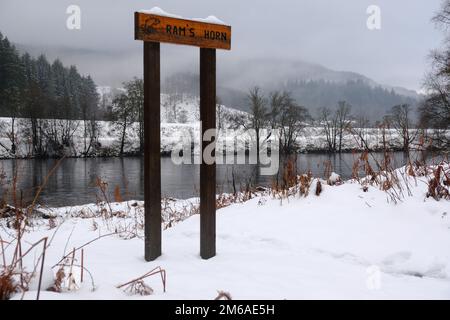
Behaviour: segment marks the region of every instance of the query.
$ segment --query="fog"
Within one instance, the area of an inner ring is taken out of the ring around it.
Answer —
[[[231,0],[223,1],[191,0],[140,1],[132,0],[44,0],[36,1],[14,0],[0,0],[0,31],[18,45],[34,54],[45,53],[51,58],[60,57],[65,64],[76,64],[81,72],[91,74],[98,84],[115,86],[128,79],[142,74],[142,42],[134,40],[133,11],[159,6],[167,11],[187,17],[203,17],[215,15],[233,27],[232,51],[218,51],[218,73],[226,71],[229,65],[239,61],[261,59],[261,72],[264,73],[264,59],[292,61],[302,60],[323,65],[331,69],[358,72],[380,83],[419,90],[428,65],[427,56],[430,50],[440,46],[443,36],[429,20],[440,7],[440,0],[345,0],[286,1],[261,0],[245,1]],[[162,70],[163,76],[179,70],[198,71],[198,49],[191,47],[164,45],[162,49]],[[81,7],[81,30],[67,30],[66,25],[66,9],[71,3]],[[381,30],[369,30],[366,25],[367,16],[366,9],[371,3],[381,7]]]

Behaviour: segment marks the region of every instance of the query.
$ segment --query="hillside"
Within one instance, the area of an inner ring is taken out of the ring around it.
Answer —
[[[221,61],[217,66],[217,94],[223,104],[243,111],[249,111],[246,96],[249,88],[256,86],[262,87],[266,93],[276,90],[286,90],[291,92],[299,104],[307,107],[314,116],[318,107],[334,107],[338,101],[345,100],[353,106],[355,113],[368,118],[374,122],[381,119],[391,107],[398,104],[407,103],[415,106],[422,97],[417,92],[405,88],[378,83],[364,75],[355,72],[333,70],[322,65],[303,61],[299,59],[286,59],[261,58],[257,59],[237,59]],[[168,67],[162,75],[162,93],[173,94],[199,96],[199,77],[198,73],[181,69],[175,71]],[[77,58],[88,56],[90,61],[97,59],[113,59],[103,52],[94,52],[51,47],[46,50],[50,57],[64,56],[70,61],[78,62]],[[102,78],[101,82],[106,86],[115,86],[128,79],[106,79]],[[38,54],[41,49],[30,46],[18,45],[20,51]],[[90,68],[96,68],[90,64]],[[129,74],[129,70],[123,74]],[[95,69],[91,71],[95,73]]]
[[[379,120],[393,105],[407,103],[415,106],[421,97],[417,92],[403,88],[379,84],[366,76],[353,72],[331,70],[321,65],[304,62],[300,60],[295,61],[267,59],[232,61],[223,66],[218,67],[217,93],[223,104],[245,111],[250,110],[246,101],[246,96],[248,89],[254,86],[259,86],[267,93],[276,90],[285,90],[290,91],[299,104],[308,108],[314,116],[316,108],[325,106],[332,107],[336,105],[338,101],[344,100],[350,103],[356,112],[369,118],[373,121]],[[163,90],[167,93],[177,92],[198,95],[198,75],[193,73],[185,73],[181,72],[168,76],[163,83]]]

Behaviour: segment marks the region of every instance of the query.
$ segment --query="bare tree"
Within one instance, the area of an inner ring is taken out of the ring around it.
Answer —
[[[450,1],[448,0],[444,0],[441,5],[440,11],[436,13],[434,17],[432,19],[433,22],[445,29],[447,29],[450,25]]]
[[[336,150],[337,128],[336,119],[331,109],[327,107],[319,108],[318,115],[318,120],[319,124],[322,128],[326,141],[329,152],[335,152]]]
[[[419,112],[420,124],[422,128],[433,128],[435,133],[433,140],[440,142],[441,146],[446,147],[450,147],[450,140],[446,134],[450,127],[450,101],[449,97],[450,93],[450,35],[448,32],[450,25],[450,0],[444,0],[440,10],[432,19],[435,24],[445,32],[445,39],[443,48],[439,50],[433,50],[430,55],[431,65],[431,69],[425,77],[424,86],[429,93],[428,97],[423,104],[419,105]]]
[[[6,128],[5,130],[6,126],[5,124],[1,119],[0,121],[0,137],[1,137],[5,135],[6,135]],[[8,152],[9,152],[9,148],[3,144],[2,143],[0,139],[0,147],[1,147]]]
[[[417,134],[417,130],[413,130],[413,126],[411,118],[411,109],[410,105],[406,104],[398,105],[391,108],[390,114],[387,117],[389,124],[396,130],[403,142],[402,148],[404,152],[408,152],[410,148],[410,145],[414,140]]]
[[[270,111],[268,114],[268,120],[271,127],[273,129],[277,128],[280,121],[280,117],[282,108],[283,108],[284,98],[283,93],[279,92],[280,91],[276,91],[271,93],[269,98],[270,102]]]
[[[347,103],[344,101],[339,101],[338,106],[336,110],[336,117],[337,132],[338,142],[338,153],[342,152],[342,148],[344,133],[348,131],[350,129],[351,123],[351,106]]]
[[[120,131],[120,155],[122,156],[124,153],[124,149],[127,129],[130,125],[132,121],[133,117],[133,111],[130,104],[128,102],[128,98],[126,94],[122,93],[113,100],[113,111],[116,117],[115,125],[119,127]]]
[[[365,149],[369,149],[369,147],[366,143],[368,137],[368,133],[370,122],[364,113],[359,113],[355,118],[355,120],[354,125],[352,125],[350,130],[353,135],[357,140],[360,148]]]
[[[142,79],[134,78],[133,80],[124,83],[124,87],[126,91],[127,103],[132,114],[133,120],[137,121],[138,125],[139,147],[139,152],[143,154],[144,148],[144,87]]]
[[[84,154],[86,157],[90,153],[91,149],[95,149],[95,147],[98,141],[98,135],[97,118],[99,99],[99,94],[97,93],[95,85],[93,81],[90,77],[87,77],[81,85],[81,95],[79,101],[80,110],[83,122],[84,134]]]
[[[251,129],[255,130],[256,136],[256,144],[257,160],[259,164],[260,142],[260,138],[261,130],[266,126],[268,117],[267,100],[261,92],[260,87],[255,87],[249,90],[247,97],[247,101],[249,105],[250,109],[250,114],[238,114],[233,117],[232,121],[235,127],[241,127],[247,130]]]
[[[270,96],[270,111],[268,114],[268,119],[271,127],[280,129],[280,145],[284,153],[289,154],[297,151],[297,138],[301,133],[305,126],[307,119],[309,119],[309,114],[306,108],[297,105],[297,104],[289,92],[273,92]]]
[[[331,152],[340,152],[342,151],[344,136],[345,132],[350,131],[350,127],[352,122],[351,110],[351,106],[347,102],[343,101],[339,101],[337,107],[333,110],[329,108],[325,107],[320,108],[318,114],[318,120],[319,124],[322,128],[327,143],[328,151]]]

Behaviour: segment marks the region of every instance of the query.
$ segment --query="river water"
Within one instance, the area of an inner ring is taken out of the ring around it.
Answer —
[[[77,205],[95,202],[99,194],[99,189],[96,185],[96,178],[100,178],[108,184],[107,190],[110,199],[114,200],[114,189],[118,189],[123,200],[135,199],[139,200],[143,199],[144,186],[143,167],[143,159],[139,157],[133,158],[95,158],[81,159],[69,158],[62,161],[48,181],[41,193],[38,202],[47,206],[56,206]],[[28,160],[0,160],[0,173],[3,177],[0,187],[0,200],[7,197],[7,201],[12,202],[11,196],[5,197],[6,190],[11,188],[12,178],[17,171],[17,199],[21,199],[25,205],[33,199],[37,189],[44,181],[47,175],[55,165],[56,160],[48,159],[44,160],[30,159]],[[186,198],[197,196],[199,192],[199,165],[176,165],[172,162],[170,157],[161,157],[162,175],[162,194],[169,197]],[[324,173],[325,163],[331,163],[332,170],[338,173],[344,178],[350,178],[354,161],[358,158],[359,154],[346,153],[341,155],[323,154],[299,154],[296,161],[298,172],[305,172],[311,170],[314,175],[322,177]],[[232,178],[234,174],[237,189],[242,188],[250,181],[254,185],[271,185],[276,178],[275,176],[260,176],[255,165],[217,165],[217,192],[228,192],[232,190]],[[392,153],[392,167],[400,167],[406,163],[407,158],[402,152]],[[374,154],[378,159],[382,159],[382,154]],[[428,155],[428,160],[433,155]]]

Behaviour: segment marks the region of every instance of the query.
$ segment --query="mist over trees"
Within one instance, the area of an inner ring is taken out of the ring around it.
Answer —
[[[381,118],[392,106],[400,104],[408,104],[412,106],[418,104],[415,99],[397,94],[394,90],[383,88],[380,86],[372,86],[362,80],[351,80],[344,82],[334,82],[322,80],[312,81],[298,80],[288,80],[280,89],[291,92],[294,99],[311,110],[317,110],[325,106],[333,106],[339,101],[345,101],[352,106],[353,110],[365,110],[366,116],[373,122]]]
[[[263,79],[255,78],[256,85],[266,92],[280,91],[290,92],[291,96],[301,105],[309,109],[312,113],[316,113],[324,106],[333,106],[339,101],[345,101],[352,106],[354,111],[364,111],[366,118],[373,122],[382,118],[390,109],[393,105],[408,104],[412,106],[416,106],[418,101],[414,98],[398,94],[392,89],[388,89],[368,83],[362,79],[338,81],[330,81],[321,79],[307,80],[301,80],[294,78],[288,77],[283,81],[279,82],[275,81],[269,84],[267,79]],[[162,85],[162,92],[177,95],[199,96],[199,79],[198,74],[181,72],[172,75],[166,78]],[[225,86],[218,80],[217,94],[221,97],[223,105],[244,111],[249,112],[250,108],[247,102],[247,86],[238,89]]]
[[[33,154],[39,156],[45,156],[49,154],[58,154],[58,150],[69,146],[76,122],[67,120],[83,120],[85,124],[85,149],[87,153],[94,143],[95,145],[96,127],[95,121],[104,116],[99,108],[99,97],[96,90],[96,85],[90,76],[81,76],[75,66],[65,67],[59,59],[50,63],[44,55],[34,58],[26,53],[21,55],[5,36],[0,33],[0,116],[12,118],[11,127],[7,129],[11,144],[10,153],[14,154],[16,147],[16,119],[20,118],[27,123],[27,135],[32,142]],[[46,121],[42,119],[52,119],[52,121]],[[90,120],[90,127],[86,124]]]
[[[35,58],[26,53],[21,55],[7,38],[0,33],[0,93],[1,101],[0,116],[25,116],[30,114],[31,102],[35,113],[39,112],[39,117],[46,118],[85,119],[88,114],[96,113],[97,118],[102,118],[101,110],[98,110],[99,98],[96,92],[96,85],[91,77],[80,75],[75,66],[67,67],[58,59],[50,63],[43,54]]]

